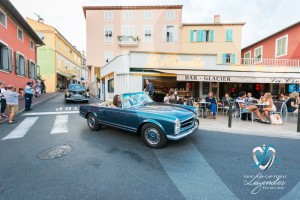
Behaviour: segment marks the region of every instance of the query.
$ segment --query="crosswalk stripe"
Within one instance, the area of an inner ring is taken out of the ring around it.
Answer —
[[[23,116],[27,116],[40,115],[52,115],[67,114],[75,114],[80,112],[78,111],[64,111],[60,112],[43,112],[27,113],[23,114]]]
[[[54,124],[50,133],[51,134],[55,134],[64,133],[68,132],[68,115],[57,115]]]
[[[38,119],[40,117],[27,117],[11,132],[5,137],[2,140],[18,138],[20,138],[24,137],[24,136],[35,123]]]
[[[173,182],[182,193],[186,199],[238,199],[228,188],[225,184],[214,171],[210,166],[205,159],[192,142],[189,141],[187,144],[181,146],[179,151],[174,147],[170,145],[166,148],[158,150],[154,150],[155,154],[168,175]]]

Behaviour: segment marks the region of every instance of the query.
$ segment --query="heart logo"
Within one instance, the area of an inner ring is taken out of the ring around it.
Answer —
[[[252,152],[253,154],[253,158],[255,162],[255,166],[260,168],[260,169],[264,171],[265,170],[272,166],[273,162],[274,164],[276,152],[274,148],[270,145],[269,145],[266,147],[264,143],[263,147],[258,147],[254,148]],[[259,156],[259,159],[256,157]]]

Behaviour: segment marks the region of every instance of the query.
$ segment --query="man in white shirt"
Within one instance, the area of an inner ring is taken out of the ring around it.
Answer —
[[[15,88],[11,85],[9,85],[4,93],[5,99],[6,97],[8,112],[9,110],[9,122],[7,123],[12,124],[17,122],[13,120],[15,115],[18,111],[18,104],[19,93],[13,91],[13,88]]]

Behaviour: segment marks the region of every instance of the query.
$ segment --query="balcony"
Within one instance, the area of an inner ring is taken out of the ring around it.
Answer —
[[[121,46],[138,46],[138,42],[139,40],[138,36],[120,36],[116,37],[118,38],[118,45]]]
[[[270,66],[300,66],[300,60],[290,59],[277,59],[259,58],[239,58],[241,59],[236,59],[235,62],[236,64],[254,66],[252,65]]]

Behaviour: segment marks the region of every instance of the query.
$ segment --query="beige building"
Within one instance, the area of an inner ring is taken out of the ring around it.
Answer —
[[[33,29],[40,37],[44,41],[45,45],[39,48],[37,52],[38,64],[40,67],[40,73],[42,77],[45,81],[46,87],[46,92],[52,92],[56,91],[57,84],[60,88],[64,88],[69,84],[81,82],[82,68],[82,55],[55,27],[45,24],[42,19],[38,21],[28,18],[27,17],[27,21]]]
[[[201,54],[217,54],[218,64],[240,64],[237,59],[241,58],[241,52],[242,30],[244,23],[221,23],[219,15],[215,15],[213,23],[192,24],[182,23],[181,44],[180,53]]]

